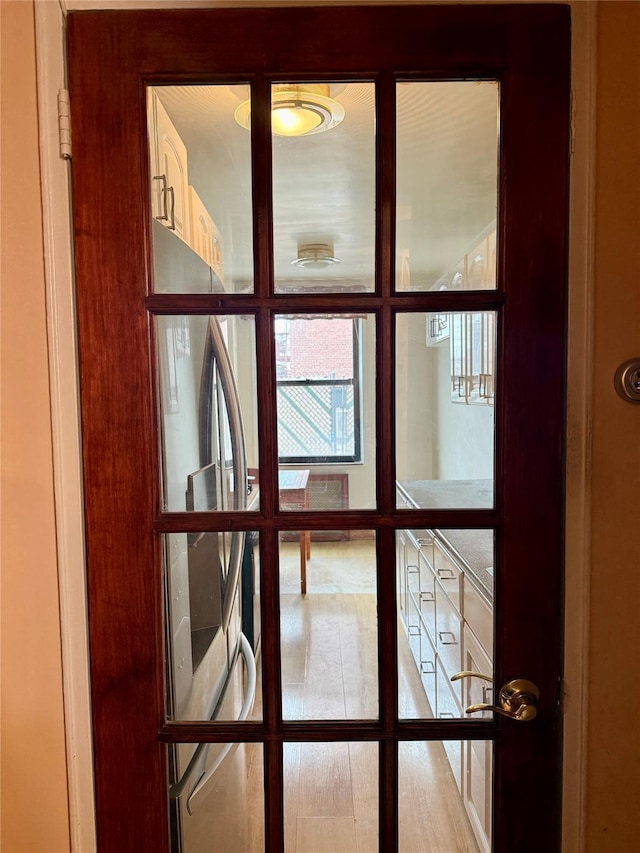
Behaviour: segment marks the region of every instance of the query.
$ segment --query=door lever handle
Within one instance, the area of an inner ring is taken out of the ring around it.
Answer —
[[[484,680],[489,682],[493,682],[493,678],[492,676],[473,671],[460,671],[452,676],[450,680],[453,682],[467,677],[476,677]]]
[[[525,679],[515,679],[504,684],[500,690],[499,697],[499,706],[482,703],[471,705],[465,709],[467,714],[484,711],[489,711],[520,721],[531,721],[536,717],[539,691],[534,683]],[[455,674],[450,680],[454,681],[466,677],[478,677],[492,682],[490,677],[479,673],[464,671]]]

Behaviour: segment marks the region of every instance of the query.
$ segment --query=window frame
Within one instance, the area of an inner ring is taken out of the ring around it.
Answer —
[[[286,456],[278,454],[278,462],[282,465],[327,465],[362,464],[362,428],[362,362],[361,344],[362,336],[362,324],[360,318],[344,316],[352,321],[352,347],[353,379],[288,379],[282,380],[276,377],[276,398],[281,386],[334,386],[353,387],[354,453],[345,455],[308,455]],[[332,315],[330,319],[343,319],[336,315]]]

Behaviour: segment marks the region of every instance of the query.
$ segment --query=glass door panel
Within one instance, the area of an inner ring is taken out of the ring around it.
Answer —
[[[396,322],[396,467],[399,484],[398,505],[411,508],[491,508],[494,502],[494,472],[496,357],[496,312],[453,312],[437,315],[442,325],[437,341],[430,337],[434,315],[417,312],[397,314]]]
[[[297,853],[351,853],[355,851],[374,851],[378,849],[378,749],[375,743],[334,742],[330,743],[289,743],[284,745],[284,794],[285,850]]]
[[[460,742],[447,740],[441,742],[407,741],[399,743],[399,852],[408,853],[485,853],[491,849],[491,789],[493,744],[489,741]]]
[[[276,293],[346,293],[374,290],[376,180],[375,151],[375,91],[373,83],[279,83],[272,87],[274,262]]]
[[[173,779],[182,779],[181,783],[173,781],[169,787],[171,847],[173,853],[264,853],[264,771],[263,748],[260,743],[227,744],[179,744],[168,746],[168,761]],[[185,772],[192,758],[204,749],[208,750],[200,779],[194,774],[185,778]],[[226,820],[219,820],[222,814]]]
[[[167,705],[169,719],[217,721],[260,719],[262,714],[259,684],[261,676],[259,598],[260,594],[258,533],[252,532],[237,534],[240,549],[240,563],[236,570],[225,573],[224,567],[230,560],[224,549],[228,547],[223,533],[168,534],[165,539],[167,616],[166,621],[166,638],[168,666]]]
[[[493,656],[494,638],[493,617],[495,552],[493,531],[477,529],[415,530],[405,529],[396,533],[396,574],[399,623],[398,657],[399,683],[399,716],[405,718],[464,719],[469,705],[493,704]],[[475,712],[474,719],[491,719],[491,713]]]
[[[397,83],[397,172],[396,289],[400,291],[459,290],[496,289],[495,236],[498,202],[499,85],[489,81],[412,82]]]
[[[161,316],[156,318],[156,346],[160,371],[159,380],[163,476],[164,508],[168,511],[214,511],[255,509],[258,495],[248,493],[247,468],[257,465],[255,326],[253,317],[233,315],[205,316]]]
[[[278,451],[280,467],[280,508],[286,510],[343,510],[375,507],[376,394],[375,383],[376,326],[374,314],[297,314],[277,314],[274,322],[277,403]],[[344,485],[338,487],[340,477]]]
[[[187,86],[157,86],[148,88],[148,122],[154,278],[154,290],[158,293],[249,293],[253,291],[251,136],[232,118],[240,102],[249,98],[249,87],[245,85]]]
[[[283,696],[283,717],[288,720],[339,719],[372,719],[378,717],[378,648],[375,535],[372,531],[327,531],[313,531],[309,541],[309,560],[302,552],[305,540],[296,541],[300,534],[282,533],[279,550],[280,572],[280,624]]]

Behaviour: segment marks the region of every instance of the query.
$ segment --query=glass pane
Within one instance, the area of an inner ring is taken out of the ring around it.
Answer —
[[[170,804],[171,852],[177,853],[258,853],[264,850],[264,792],[263,748],[261,744],[181,744],[169,746],[169,763],[171,775]]]
[[[167,717],[176,720],[256,720],[262,717],[260,685],[260,657],[256,658],[260,642],[259,596],[260,592],[258,534],[253,532],[211,533],[194,534],[176,533],[165,536],[166,595],[167,605],[166,637],[167,659]]]
[[[255,323],[252,317],[230,315],[226,316],[161,316],[156,318],[156,336],[160,391],[164,509],[168,511],[210,511],[256,509],[257,494],[248,494],[247,467],[257,465]]]
[[[373,83],[320,84],[282,83],[272,87],[274,256],[276,291],[290,293],[372,291],[374,287],[375,229],[375,94]]]
[[[253,291],[251,144],[250,135],[233,117],[241,102],[249,98],[249,87],[245,85],[149,87],[147,103],[149,143],[154,284],[155,292],[249,292]]]
[[[493,752],[493,743],[485,741],[463,742],[456,741],[428,742],[415,741],[399,743],[399,850],[403,853],[474,853],[491,850],[491,795]]]
[[[378,718],[376,557],[374,533],[370,531],[326,531],[313,531],[310,538],[282,532],[279,550],[283,709],[283,717],[289,720]]]
[[[498,106],[499,88],[496,82],[402,82],[397,85],[397,177],[396,288],[402,291],[496,288],[495,234],[498,192]]]
[[[399,625],[398,658],[399,680],[399,714],[401,718],[425,718],[454,719],[466,718],[465,709],[475,703],[493,704],[493,598],[494,534],[492,530],[464,530],[400,530],[396,536],[396,558]],[[473,718],[493,718],[490,712],[473,713]],[[452,679],[456,673],[473,672],[479,675]]]
[[[278,439],[279,460],[282,466],[294,465],[297,472],[309,471],[308,481],[297,480],[288,468],[281,471],[280,484],[281,509],[317,509],[332,510],[370,508],[375,506],[375,315],[276,315],[274,327],[277,377]],[[302,501],[290,489],[305,491]],[[319,465],[330,466],[324,476]],[[343,487],[338,486],[338,478],[343,479]]]
[[[496,312],[459,312],[437,316],[442,329],[436,342],[429,337],[435,315],[420,313],[400,313],[396,320],[396,467],[402,500],[400,506],[431,508],[471,508],[492,507],[494,500],[494,390],[496,383]]]
[[[378,748],[376,743],[292,743],[284,745],[284,792],[285,850],[297,853],[348,853],[378,850]]]

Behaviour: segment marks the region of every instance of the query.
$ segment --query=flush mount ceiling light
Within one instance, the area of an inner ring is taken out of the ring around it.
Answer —
[[[316,134],[333,128],[343,120],[345,113],[344,108],[336,101],[330,97],[330,84],[275,84],[272,93],[272,131],[277,136],[298,136]],[[251,100],[245,100],[235,110],[234,117],[237,123],[246,129],[250,129],[251,115]]]
[[[333,246],[329,244],[326,243],[322,244],[308,244],[299,246],[297,258],[290,262],[291,264],[306,269],[325,269],[341,262],[333,254]]]

